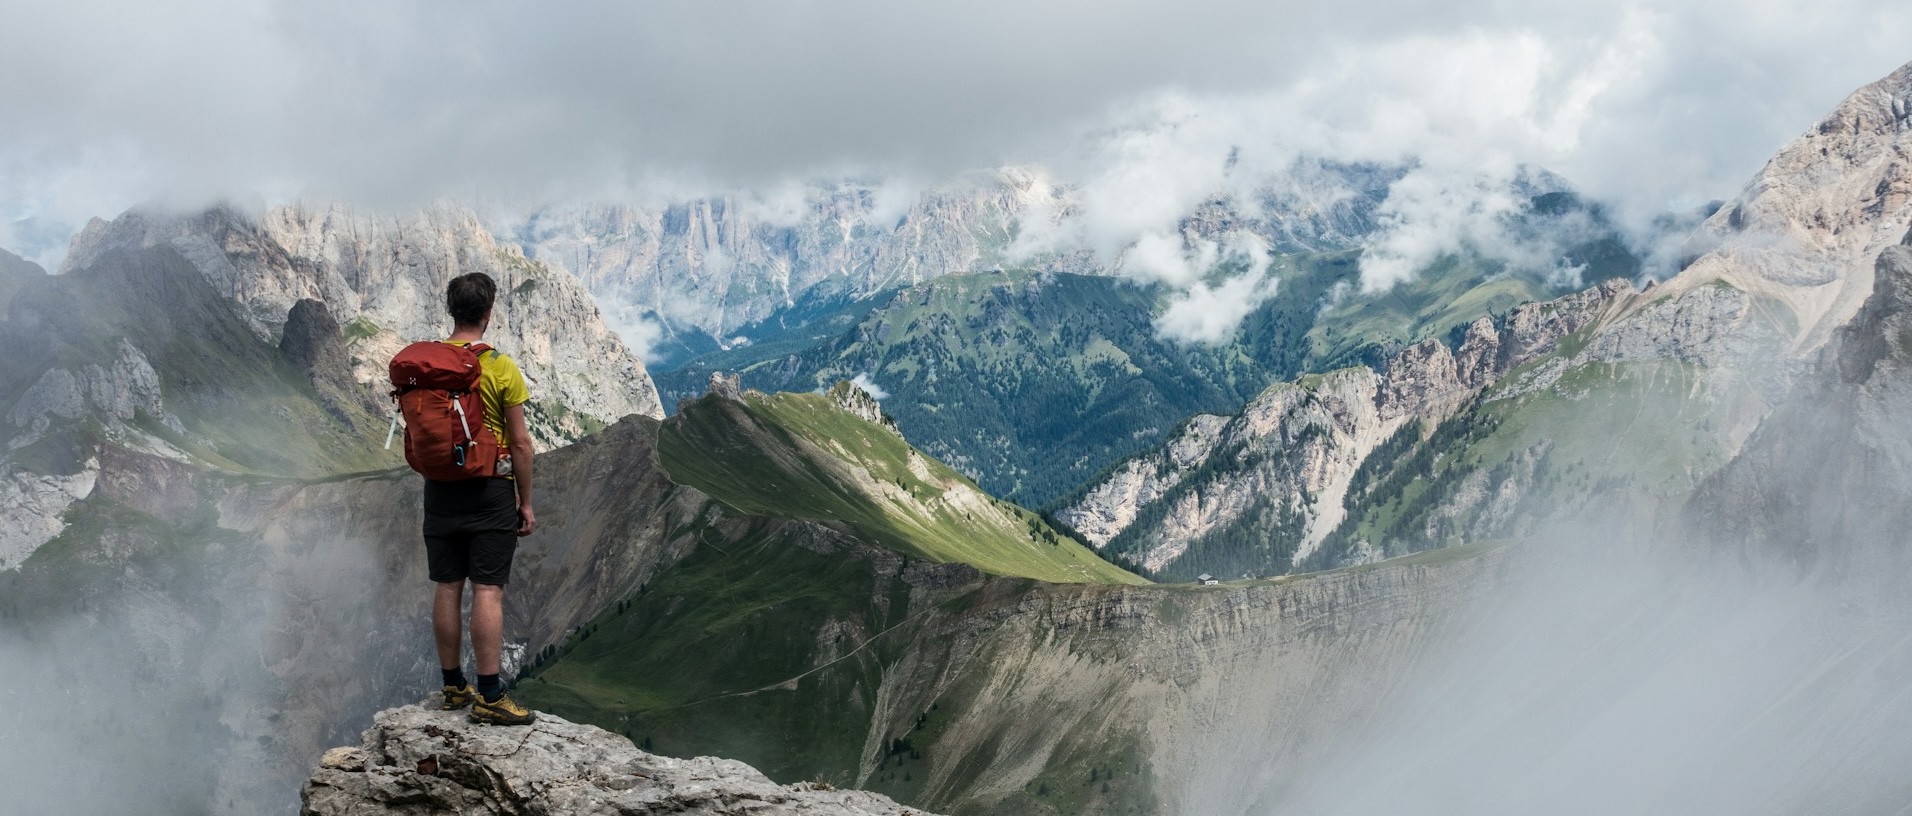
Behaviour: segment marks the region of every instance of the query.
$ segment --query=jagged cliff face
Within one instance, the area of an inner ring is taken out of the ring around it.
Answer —
[[[1776,154],[1735,201],[1708,218],[1690,244],[1697,259],[1667,285],[1675,297],[1719,280],[1751,295],[1782,303],[1793,316],[1792,348],[1797,352],[1810,352],[1825,343],[1835,328],[1849,320],[1872,290],[1872,266],[1880,250],[1896,242],[1912,220],[1912,64],[1852,94],[1820,123]]]
[[[1791,398],[1781,404],[1749,440],[1742,455],[1703,486],[1689,509],[1687,522],[1696,533],[1741,556],[1777,558],[1822,574],[1896,576],[1907,553],[1899,546],[1857,547],[1854,542],[1886,543],[1902,540],[1912,488],[1912,446],[1908,446],[1907,423],[1912,421],[1912,352],[1906,343],[1912,304],[1912,232],[1900,244],[1882,249],[1875,261],[1871,294],[1848,325],[1839,328]]]
[[[217,293],[237,303],[248,326],[265,343],[280,344],[296,303],[316,300],[342,330],[352,378],[368,401],[378,405],[388,359],[407,342],[445,336],[451,328],[443,310],[443,287],[453,276],[482,271],[499,283],[499,299],[487,341],[517,359],[530,384],[534,399],[528,417],[540,446],[548,448],[631,414],[663,417],[655,389],[644,366],[605,324],[589,293],[565,272],[526,259],[515,246],[496,242],[471,212],[443,206],[410,216],[378,217],[337,208],[277,207],[255,218],[224,208],[182,218],[133,211],[110,223],[95,220],[75,239],[68,268],[87,266],[114,249],[167,246],[189,261]]]
[[[1622,448],[1650,436],[1665,449],[1639,453],[1656,461],[1650,492],[1666,495],[1692,487],[1735,454],[1764,416],[1792,393],[1818,350],[1872,290],[1873,259],[1912,222],[1912,65],[1854,93],[1822,123],[1777,154],[1737,199],[1710,218],[1691,241],[1694,260],[1671,281],[1594,309],[1566,300],[1514,310],[1501,326],[1477,322],[1451,351],[1432,342],[1398,353],[1375,378],[1373,411],[1335,412],[1333,392],[1317,401],[1332,420],[1293,408],[1306,383],[1346,384],[1325,380],[1271,388],[1266,408],[1293,414],[1292,429],[1256,463],[1250,435],[1217,435],[1218,461],[1182,465],[1158,450],[1129,463],[1057,515],[1091,542],[1109,546],[1153,570],[1170,569],[1206,539],[1236,549],[1259,544],[1267,570],[1329,566],[1461,539],[1516,534],[1521,517],[1560,509],[1540,484],[1578,468],[1632,480],[1588,459],[1617,460],[1578,444],[1531,443],[1510,452],[1506,432],[1441,434],[1443,420],[1463,408],[1470,426],[1550,427],[1552,436],[1572,438],[1617,432]],[[1638,423],[1601,428],[1603,421],[1582,419],[1578,428],[1559,424],[1564,403],[1603,404],[1643,416],[1676,412],[1685,430],[1637,432]],[[1374,459],[1370,479],[1355,476],[1385,442],[1390,456],[1425,452],[1416,475]],[[1398,511],[1415,517],[1412,524],[1379,534]],[[1421,441],[1388,439],[1410,420]],[[1242,518],[1264,532],[1258,536],[1227,528]]]
[[[390,356],[410,340],[442,336],[443,284],[464,271],[488,271],[501,285],[490,341],[517,359],[530,381],[529,423],[539,447],[547,449],[631,414],[662,417],[655,389],[641,364],[606,327],[587,293],[563,272],[531,262],[492,241],[470,214],[442,208],[407,221],[280,207],[255,220],[223,208],[185,217],[132,212],[111,223],[96,220],[76,239],[64,275],[49,276],[25,262],[0,264],[0,297],[9,307],[0,329],[11,349],[0,394],[8,453],[0,463],[0,514],[10,522],[0,534],[0,570],[15,568],[62,529],[65,509],[94,489],[103,445],[229,470],[303,476],[392,466],[400,454],[380,447],[391,411],[385,369]]]
[[[780,204],[740,198],[702,199],[651,209],[629,206],[573,206],[545,209],[509,229],[530,256],[575,272],[614,312],[627,319],[655,314],[668,329],[700,332],[717,340],[803,300],[853,299],[947,275],[1014,265],[1052,272],[1107,273],[1117,259],[1098,256],[1071,237],[1032,239],[1031,234],[1068,236],[1080,214],[1078,191],[1035,170],[1007,168],[924,192],[913,201],[893,201],[894,191],[857,182],[806,190],[801,201]],[[1400,169],[1299,162],[1291,172],[1268,182],[1255,201],[1212,200],[1199,206],[1182,221],[1181,230],[1189,239],[1223,242],[1246,235],[1284,252],[1350,249],[1376,227],[1374,213]]]
[[[1465,402],[1509,373],[1557,350],[1564,339],[1614,313],[1635,295],[1630,285],[1615,280],[1566,298],[1514,308],[1500,327],[1485,317],[1468,326],[1458,350],[1432,338],[1399,351],[1379,372],[1361,366],[1271,386],[1234,417],[1197,417],[1164,447],[1126,462],[1054,516],[1096,546],[1108,548],[1154,573],[1169,570],[1201,540],[1240,527],[1261,545],[1257,574],[1283,574],[1297,567],[1346,519],[1349,486],[1368,457],[1405,428],[1416,437],[1427,435]],[[1174,571],[1178,575],[1216,567],[1204,564]]]
[[[653,211],[629,206],[552,208],[537,213],[514,231],[533,257],[570,270],[605,301],[660,316],[666,324],[726,339],[733,330],[762,319],[818,288],[820,295],[857,297],[959,271],[1001,264],[1014,237],[1016,219],[1027,211],[1062,206],[1049,181],[1033,174],[1005,172],[927,194],[903,208],[883,199],[883,189],[853,184],[813,192],[791,213],[758,202],[719,198],[684,202]]]

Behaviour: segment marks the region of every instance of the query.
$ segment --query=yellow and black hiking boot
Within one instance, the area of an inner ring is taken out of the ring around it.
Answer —
[[[447,685],[442,688],[442,710],[454,710],[461,709],[472,704],[480,699],[478,694],[474,687],[468,683],[462,686],[453,686]]]
[[[516,703],[507,695],[502,695],[495,701],[487,702],[481,698],[473,702],[469,717],[473,723],[499,725],[529,725],[537,719],[534,712]]]

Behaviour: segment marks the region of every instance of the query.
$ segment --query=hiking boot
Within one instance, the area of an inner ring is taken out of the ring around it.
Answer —
[[[469,716],[470,721],[481,724],[504,725],[529,725],[537,719],[534,712],[516,703],[507,695],[502,695],[495,701],[487,702],[481,698],[473,703]]]
[[[446,685],[442,689],[442,710],[457,710],[473,704],[479,700],[478,694],[474,687],[468,683],[460,687]]]

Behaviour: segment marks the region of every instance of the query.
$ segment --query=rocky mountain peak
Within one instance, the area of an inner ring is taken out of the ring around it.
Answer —
[[[458,274],[483,271],[499,283],[499,300],[487,341],[519,362],[534,394],[529,420],[542,448],[577,438],[595,424],[607,424],[632,413],[662,418],[657,392],[643,364],[605,322],[590,294],[570,274],[526,258],[515,245],[498,242],[469,209],[443,205],[407,215],[372,215],[337,207],[284,206],[253,214],[222,206],[186,215],[135,210],[109,222],[94,219],[74,240],[66,267],[86,268],[117,248],[136,252],[164,246],[183,256],[220,295],[230,299],[260,341],[279,345],[292,321],[314,315],[301,301],[320,303],[338,330],[350,362],[351,379],[369,393],[382,392],[386,361],[409,341],[443,337],[450,329],[441,304],[445,283]],[[313,324],[301,323],[298,332],[309,333]]]
[[[901,432],[892,418],[884,412],[878,400],[864,388],[851,381],[839,381],[827,392],[833,404],[851,414],[872,423],[883,427],[900,436]]]
[[[1793,349],[1803,353],[1822,346],[1835,327],[1849,320],[1872,290],[1873,261],[1883,247],[1894,243],[1912,221],[1912,63],[1853,93],[1822,121],[1777,153],[1743,190],[1739,197],[1709,218],[1689,243],[1688,254],[1696,259],[1666,285],[1674,297],[1720,280],[1754,295],[1774,298],[1793,310],[1797,327]]]
[[[472,725],[462,711],[444,711],[421,704],[381,711],[360,745],[328,750],[302,792],[302,816],[378,816],[420,813],[499,814],[558,813],[580,816],[626,814],[790,814],[794,816],[930,816],[876,794],[809,783],[779,785],[743,762],[706,757],[678,759],[645,753],[622,736],[543,713],[531,727],[511,728]]]

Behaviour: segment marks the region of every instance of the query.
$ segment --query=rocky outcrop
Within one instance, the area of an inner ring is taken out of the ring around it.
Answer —
[[[878,400],[861,386],[849,381],[839,381],[831,387],[827,394],[834,405],[859,418],[885,428],[901,436],[894,419],[884,412]]]
[[[324,371],[348,371],[350,366],[339,324],[322,301],[307,298],[299,300],[289,312],[283,328],[278,348],[287,361],[300,370],[309,374]]]
[[[1877,574],[1897,594],[1896,578],[1912,555],[1902,548],[1857,547],[1851,542],[1899,542],[1912,516],[1912,446],[1906,431],[1912,421],[1912,276],[1912,232],[1902,244],[1883,248],[1876,261],[1871,294],[1850,322],[1838,330],[1790,398],[1776,407],[1731,463],[1701,487],[1687,512],[1692,533],[1740,556],[1774,558],[1805,568],[1829,566],[1837,574]]]
[[[1378,446],[1413,420],[1426,433],[1469,398],[1516,369],[1555,351],[1564,339],[1610,316],[1634,296],[1630,283],[1611,281],[1570,296],[1513,309],[1499,328],[1486,318],[1469,325],[1457,350],[1432,337],[1400,351],[1378,372],[1359,367],[1271,386],[1233,418],[1198,419],[1168,445],[1127,461],[1054,514],[1092,545],[1114,549],[1151,572],[1168,569],[1198,540],[1253,517],[1254,534],[1268,539],[1271,558],[1263,572],[1285,573],[1306,557],[1344,518],[1349,480]]]
[[[1055,513],[1055,518],[1071,528],[1083,541],[1101,547],[1133,523],[1140,509],[1156,501],[1208,458],[1230,418],[1218,415],[1202,414],[1194,417],[1164,444],[1158,454],[1130,459],[1119,464],[1115,470]]]
[[[142,412],[156,418],[166,416],[159,378],[142,351],[123,339],[116,345],[117,355],[113,360],[90,363],[77,369],[49,368],[21,394],[8,417],[20,435],[15,436],[10,446],[16,448],[29,444],[56,422],[91,415],[108,422],[130,422]]]
[[[1912,101],[1912,63],[1853,93],[1822,121],[1777,153],[1733,201],[1706,221],[1687,246],[1692,263],[1664,285],[1662,294],[1677,299],[1721,281],[1751,296],[1780,304],[1789,314],[1788,353],[1809,353],[1824,344],[1835,328],[1849,320],[1872,290],[1872,262],[1883,248],[1897,241],[1912,221],[1912,126],[1906,112]]]
[[[65,514],[74,503],[84,498],[92,491],[99,472],[97,460],[88,460],[73,474],[45,474],[14,467],[0,468],[0,572],[16,568],[36,551],[66,529]]]
[[[744,763],[713,758],[678,759],[641,752],[628,739],[592,726],[575,724],[545,713],[528,728],[473,726],[462,711],[438,711],[428,703],[380,711],[359,746],[328,750],[302,792],[302,816],[382,816],[423,813],[624,815],[673,813],[706,815],[781,814],[799,816],[930,816],[875,794],[807,783],[780,786]]]
[[[377,217],[340,208],[277,207],[253,217],[225,207],[183,217],[134,210],[109,223],[95,219],[74,240],[67,268],[88,266],[118,248],[137,250],[166,245],[187,259],[218,293],[236,303],[252,331],[267,344],[280,343],[300,301],[317,301],[341,328],[354,380],[375,397],[384,392],[385,364],[406,342],[443,336],[450,329],[441,304],[447,280],[473,270],[489,274],[500,287],[488,342],[512,356],[524,371],[534,396],[528,418],[541,449],[577,438],[595,424],[609,424],[630,413],[662,418],[661,405],[646,369],[604,321],[589,293],[565,272],[525,258],[515,245],[498,243],[470,211],[445,206],[404,217]]]

